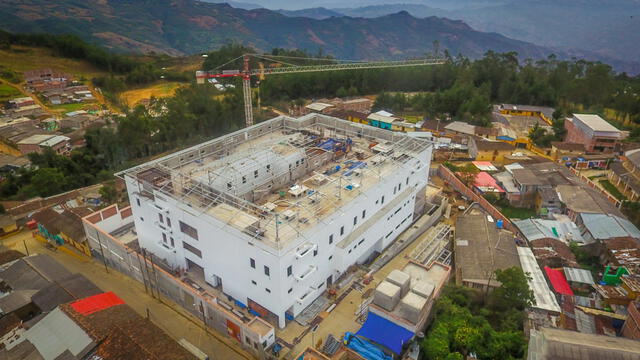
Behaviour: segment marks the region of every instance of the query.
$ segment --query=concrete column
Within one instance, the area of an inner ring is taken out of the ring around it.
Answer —
[[[280,329],[281,329],[285,328],[286,322],[285,312],[283,312],[279,315],[278,316],[278,325]]]

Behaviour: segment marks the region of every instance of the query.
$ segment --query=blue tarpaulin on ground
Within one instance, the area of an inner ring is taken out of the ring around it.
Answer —
[[[365,359],[368,360],[393,360],[392,356],[386,353],[381,349],[377,346],[362,338],[360,338],[349,332],[346,332],[344,338],[348,348],[352,349]]]
[[[386,347],[397,354],[401,353],[403,344],[407,343],[414,335],[412,332],[398,325],[371,312],[369,312],[367,320],[356,334]]]

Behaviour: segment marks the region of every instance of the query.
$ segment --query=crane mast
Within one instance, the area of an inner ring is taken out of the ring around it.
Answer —
[[[220,72],[206,71],[196,71],[196,79],[198,84],[204,84],[206,79],[214,78],[235,77],[242,77],[245,118],[245,123],[247,127],[254,125],[252,98],[250,83],[251,76],[260,75],[260,76],[281,74],[332,71],[364,69],[389,68],[399,67],[424,66],[444,64],[446,60],[438,58],[396,61],[386,61],[358,62],[318,65],[287,66],[264,69],[250,69],[250,55],[246,54],[242,56],[243,60],[243,67],[242,71],[224,71]]]

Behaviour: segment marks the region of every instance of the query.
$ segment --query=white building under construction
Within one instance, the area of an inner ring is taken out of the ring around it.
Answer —
[[[423,212],[431,153],[431,143],[406,135],[317,114],[310,114],[301,118],[278,117],[125,171],[119,175],[125,179],[134,217],[139,244],[177,270],[199,273],[206,282],[258,312],[268,311],[277,316],[281,328],[286,320],[295,317],[354,264],[364,262],[384,249]]]

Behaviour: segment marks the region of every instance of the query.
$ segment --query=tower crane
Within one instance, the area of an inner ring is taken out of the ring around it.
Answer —
[[[332,59],[321,59],[268,55],[245,54],[220,66],[216,70],[208,71],[196,71],[196,80],[197,84],[204,84],[207,79],[217,78],[238,77],[242,77],[242,82],[244,102],[245,122],[247,127],[252,126],[254,123],[250,82],[251,76],[259,76],[262,80],[265,75],[270,75],[294,73],[317,72],[362,69],[369,69],[402,67],[436,65],[443,64],[447,61],[441,58],[432,58],[412,60],[392,61],[372,61],[368,62],[360,61],[352,61],[344,63],[340,63],[313,65],[295,65],[272,59],[273,58],[288,58],[302,60],[309,60],[340,61]],[[289,66],[265,67],[261,65],[258,69],[251,69],[250,64],[250,57],[252,56],[261,59],[275,62],[279,65],[284,64]],[[217,70],[220,68],[240,58],[243,59],[243,70]]]

